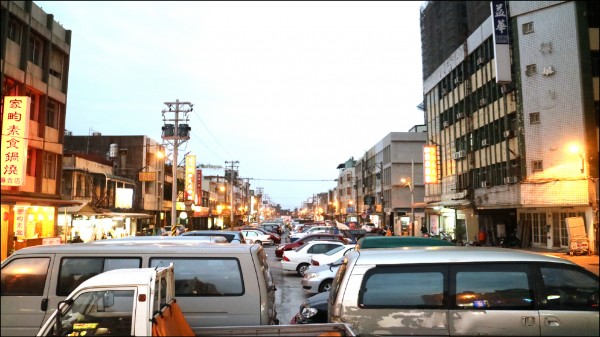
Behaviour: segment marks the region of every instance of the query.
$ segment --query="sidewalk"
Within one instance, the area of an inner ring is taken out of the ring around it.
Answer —
[[[589,255],[586,254],[582,255],[573,255],[572,257],[567,249],[561,250],[551,250],[543,248],[531,247],[521,249],[534,252],[558,257],[569,260],[593,272],[597,275],[599,275],[600,260],[599,256],[595,254]]]

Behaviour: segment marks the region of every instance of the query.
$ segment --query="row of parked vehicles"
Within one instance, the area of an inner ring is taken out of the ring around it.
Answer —
[[[373,236],[361,238],[354,247],[336,248],[324,254],[313,255],[310,267],[304,270],[301,286],[308,292],[317,294],[310,297],[300,306],[299,311],[292,320],[292,324],[349,323],[357,335],[435,335],[554,336],[559,335],[586,336],[597,335],[599,327],[599,285],[598,276],[566,259],[526,251],[493,247],[459,247],[447,241],[434,238]],[[328,256],[337,257],[336,261],[326,263]]]

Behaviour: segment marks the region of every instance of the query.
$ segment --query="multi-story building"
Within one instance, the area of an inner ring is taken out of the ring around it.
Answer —
[[[347,210],[355,210],[359,223],[372,222],[381,227],[392,226],[396,235],[413,235],[418,234],[418,230],[423,223],[424,213],[423,197],[424,193],[423,174],[423,147],[425,143],[427,134],[422,126],[415,126],[408,132],[392,132],[387,135],[364,154],[358,161],[351,160],[339,166],[340,171],[338,179],[337,194],[342,214],[351,215]]]
[[[45,12],[31,1],[1,1],[0,12],[0,66],[1,97],[3,107],[2,134],[1,207],[2,211],[1,230],[1,259],[5,259],[11,251],[27,246],[60,242],[61,234],[57,225],[57,208],[73,204],[60,198],[61,175],[69,70],[71,31],[63,28],[52,15]]]
[[[131,221],[131,214],[125,214],[121,212],[132,209],[133,205],[140,202],[133,199],[136,182],[131,179],[114,175],[113,162],[97,155],[65,153],[63,158],[62,193],[63,198],[80,202],[80,206],[60,207],[58,211],[58,225],[62,230],[63,242],[70,242],[75,236],[79,236],[84,242],[105,238],[112,238],[130,236],[138,234],[137,221]],[[136,219],[140,217],[153,218],[148,214],[138,214]],[[122,210],[119,212],[112,212],[116,210]]]
[[[102,210],[109,217],[122,219],[125,223],[130,224],[128,235],[135,235],[139,232],[146,232],[150,229],[156,229],[163,225],[170,225],[171,190],[172,178],[171,172],[166,172],[165,158],[165,150],[162,144],[146,136],[110,136],[96,132],[88,136],[65,135],[65,153],[81,156],[94,156],[108,163],[111,169],[108,173],[103,172],[95,179],[85,180],[85,175],[78,175],[77,179],[84,179],[78,186],[70,177],[67,185],[76,188],[86,187],[94,207]],[[183,171],[178,180],[182,185],[177,188],[178,194],[183,194]],[[187,211],[182,201],[177,213]],[[125,193],[128,195],[122,199],[120,193]],[[176,200],[184,201],[182,196]],[[79,166],[72,168],[82,170]],[[118,202],[126,199],[125,203]]]
[[[559,249],[569,247],[568,218],[579,217],[583,218],[591,246],[595,243],[598,220],[598,179],[599,49],[599,9],[597,3],[589,1],[459,1],[453,2],[433,1],[425,4],[421,11],[421,18],[425,114],[428,133],[427,144],[438,148],[438,182],[426,185],[425,200],[428,205],[428,222],[433,231],[444,229],[460,241],[481,241],[490,245],[498,244],[500,238],[515,233],[527,245]]]

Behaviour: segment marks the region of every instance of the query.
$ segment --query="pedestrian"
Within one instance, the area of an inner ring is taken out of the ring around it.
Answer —
[[[80,237],[78,234],[76,234],[72,241],[72,243],[82,243],[84,242]]]

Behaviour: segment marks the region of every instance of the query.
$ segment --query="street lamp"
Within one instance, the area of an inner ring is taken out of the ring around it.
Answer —
[[[414,221],[415,220],[414,209],[414,160],[411,160],[411,177],[407,178],[401,178],[400,183],[401,181],[402,187],[409,187],[409,188],[411,195],[411,213],[410,222],[412,229],[412,236],[415,236],[416,231]]]
[[[581,164],[580,171],[583,175],[584,171],[584,159],[583,152],[578,144],[574,143],[569,146],[569,150],[571,153],[579,155],[579,156],[581,159]]]

